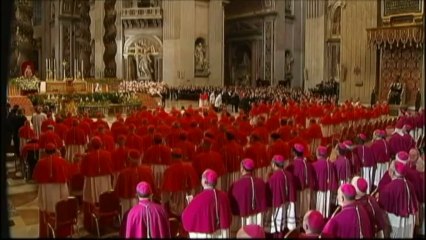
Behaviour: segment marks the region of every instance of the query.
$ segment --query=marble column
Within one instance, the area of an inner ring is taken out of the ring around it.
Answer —
[[[59,1],[51,1],[51,9],[52,13],[51,13],[54,20],[54,23],[52,28],[51,29],[51,42],[55,50],[53,58],[54,57],[56,62],[55,79],[62,79],[64,68],[63,70],[62,59],[62,29],[60,25],[59,18],[61,8],[60,7],[61,5]]]
[[[210,73],[209,78],[208,85],[220,86],[224,86],[224,7],[222,1],[210,1],[209,4],[209,53]]]
[[[116,15],[116,20],[115,25],[117,29],[116,42],[117,49],[115,57],[116,67],[116,77],[120,79],[124,79],[124,70],[123,70],[125,66],[123,55],[123,50],[124,42],[122,38],[123,34],[123,30],[121,20],[121,13],[122,9],[123,1],[117,1],[115,5]]]
[[[103,76],[104,62],[102,56],[103,51],[104,52],[105,48],[103,42],[103,36],[105,30],[103,26],[104,12],[104,1],[94,1],[94,6],[92,6],[90,11],[91,23],[91,36],[93,36],[95,44],[95,59],[94,63],[95,67],[95,78],[100,78]]]
[[[80,6],[80,21],[77,26],[78,32],[76,40],[78,44],[80,52],[75,54],[79,60],[79,64],[78,62],[79,67],[78,71],[81,71],[82,68],[80,67],[83,60],[84,67],[83,65],[83,76],[90,76],[90,57],[92,49],[91,48],[91,36],[90,27],[91,21],[89,13],[90,13],[90,4],[86,1],[82,1]]]
[[[103,55],[104,65],[105,63],[104,72],[104,77],[115,78],[116,74],[117,65],[115,59],[117,51],[116,36],[117,36],[116,19],[117,15],[115,10],[116,0],[104,0],[104,7],[105,13],[103,21],[103,25],[105,29],[103,39],[104,47],[105,47]]]
[[[179,63],[180,50],[179,45],[181,17],[181,12],[180,10],[182,1],[162,1],[163,17],[163,66],[165,66],[163,69],[163,81],[169,85],[177,85],[178,81],[178,71],[181,71]]]
[[[198,18],[197,20],[195,16],[196,12],[195,0],[183,0],[179,1],[181,6],[179,11],[181,15],[180,18],[180,27],[181,33],[179,37],[179,47],[180,51],[178,56],[180,69],[181,73],[181,79],[176,83],[181,85],[189,83],[186,81],[188,80],[197,85],[197,81],[194,77],[194,43],[196,36]]]
[[[264,57],[265,55],[264,62],[264,75],[262,80],[266,80],[270,82],[272,86],[274,75],[274,63],[273,65],[274,59],[274,18],[272,17],[267,17],[264,21],[264,32],[263,30],[264,38]]]

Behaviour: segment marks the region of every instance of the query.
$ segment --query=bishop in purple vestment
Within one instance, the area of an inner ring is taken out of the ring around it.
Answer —
[[[293,161],[293,165],[288,167],[288,170],[293,173],[295,186],[297,191],[297,197],[296,210],[297,222],[301,224],[302,219],[306,212],[310,209],[311,203],[311,196],[315,183],[314,171],[312,165],[307,160],[304,156],[304,146],[300,144],[296,143],[292,149],[295,156]]]
[[[250,224],[255,224],[263,226],[263,217],[264,213],[267,209],[266,192],[266,185],[264,181],[257,177],[253,176],[255,165],[253,159],[243,159],[241,162],[241,178],[233,183],[230,187],[228,191],[231,207],[233,215],[237,215],[239,217],[238,221],[241,221],[241,227]]]
[[[284,169],[285,165],[285,161],[283,155],[276,155],[272,157],[271,166],[273,171],[267,182],[267,196],[268,206],[269,208],[265,218],[265,231],[278,237],[282,237],[284,231],[286,227],[290,230],[296,229],[295,209],[296,195],[296,191],[292,174]]]
[[[317,161],[313,163],[313,166],[315,174],[315,185],[314,189],[316,192],[316,210],[322,213],[324,217],[328,218],[330,215],[330,207],[332,202],[332,196],[335,196],[338,186],[335,167],[334,168],[334,163],[330,162],[327,156],[327,148],[323,146],[318,146],[316,153],[317,157]]]
[[[327,236],[338,238],[371,238],[374,236],[372,232],[371,225],[367,212],[364,207],[357,203],[355,199],[356,195],[356,190],[354,186],[348,183],[340,186],[337,197],[340,205],[342,209],[336,215],[332,216],[325,226],[323,230],[323,234]]]
[[[349,159],[346,156],[347,152],[349,151],[346,145],[342,143],[339,143],[337,147],[338,153],[338,155],[334,163],[334,164],[340,186],[341,184],[349,182],[351,177],[352,177],[351,166]]]
[[[378,129],[374,131],[373,136],[373,142],[370,147],[374,158],[376,163],[376,170],[374,178],[374,186],[378,186],[379,182],[387,171],[388,167],[388,164],[390,160],[390,154],[389,145],[385,139],[386,135],[385,131],[383,130]]]
[[[232,218],[229,200],[227,195],[225,192],[215,189],[218,177],[217,173],[210,169],[206,169],[202,175],[202,181],[203,191],[194,197],[189,203],[182,213],[182,224],[184,229],[189,233],[189,238],[229,238],[229,230]]]
[[[385,232],[387,233],[389,229],[388,229],[386,216],[383,210],[379,206],[375,198],[367,194],[368,182],[364,178],[356,176],[352,179],[351,183],[355,188],[357,193],[356,198],[359,204],[363,206],[366,210],[369,216],[370,221],[372,224],[372,230],[375,236],[379,238],[383,238]]]
[[[368,186],[367,193],[369,194],[374,183],[374,174],[373,176],[374,171],[373,171],[376,164],[371,148],[366,144],[367,140],[367,139],[366,135],[361,133],[362,134],[358,134],[357,139],[359,143],[359,145],[355,148],[355,152],[356,158],[358,161],[361,167],[361,176],[368,182]]]
[[[127,215],[126,232],[125,234],[126,238],[170,238],[170,230],[168,218],[167,214],[164,208],[160,205],[151,201],[150,198],[152,194],[151,186],[146,182],[140,182],[137,186],[136,190],[139,199],[139,203],[131,208]]]
[[[390,238],[413,238],[415,223],[415,216],[418,210],[418,203],[414,188],[411,182],[409,182],[405,177],[407,165],[398,161],[393,161],[394,170],[389,173],[391,177],[392,181],[379,191],[379,204],[387,213],[391,228]]]
[[[300,234],[298,238],[319,238],[320,235],[323,229],[325,222],[325,220],[322,214],[318,211],[314,210],[309,210],[304,216],[303,221],[303,225],[304,233]]]
[[[415,147],[415,142],[413,138],[408,134],[407,129],[407,125],[402,125],[401,127],[398,121],[396,127],[395,125],[395,130],[389,140],[390,153],[392,157],[398,153],[398,152],[403,151],[408,152],[411,148]]]

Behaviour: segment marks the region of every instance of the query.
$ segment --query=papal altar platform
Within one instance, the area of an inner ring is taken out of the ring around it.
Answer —
[[[142,105],[150,108],[154,108],[158,106],[158,101],[146,93],[137,93],[126,98],[126,93],[119,93],[119,88],[120,80],[109,81],[101,80],[97,81],[93,79],[89,81],[76,80],[58,81],[41,81],[38,90],[29,91],[20,89],[18,85],[14,84],[10,84],[8,88],[8,98],[9,102],[12,106],[16,104],[24,108],[26,116],[32,115],[34,111],[34,105],[47,105],[54,108],[57,112],[69,111],[70,108],[77,112],[85,112],[94,117],[99,111],[106,115],[114,115],[119,112],[124,113],[139,109]]]

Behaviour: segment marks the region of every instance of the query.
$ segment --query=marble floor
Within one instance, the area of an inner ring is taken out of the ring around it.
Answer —
[[[15,171],[17,167],[19,170],[19,162],[13,154],[7,153],[6,163],[7,173],[9,212],[10,236],[12,238],[38,238],[39,219],[38,212],[37,184],[32,181],[27,182],[19,171]],[[194,108],[198,107],[198,103],[193,101],[185,101],[166,101],[166,111],[173,107],[179,108],[183,106],[187,107],[191,104]],[[78,223],[79,233],[72,236],[75,238],[88,238],[95,237],[86,232],[82,227],[83,219],[82,213],[80,214]],[[113,238],[118,236],[118,232],[112,232],[101,237],[103,238]],[[111,123],[115,120],[113,117],[107,117],[107,121]]]

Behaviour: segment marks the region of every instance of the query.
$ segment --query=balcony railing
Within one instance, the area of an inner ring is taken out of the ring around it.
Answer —
[[[161,7],[152,7],[148,8],[126,8],[122,10],[122,15],[121,17],[123,20],[128,19],[162,19],[162,11]]]

